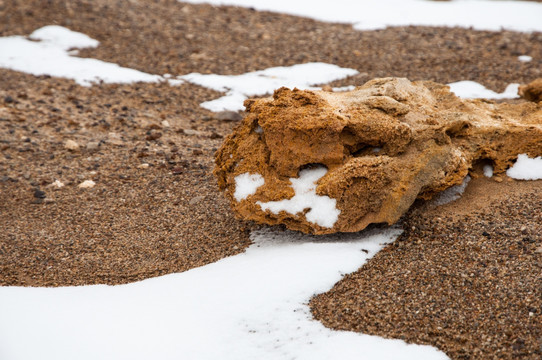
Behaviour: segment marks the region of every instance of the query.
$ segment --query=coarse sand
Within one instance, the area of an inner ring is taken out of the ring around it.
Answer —
[[[211,174],[214,152],[236,124],[199,107],[199,103],[217,98],[221,94],[195,85],[146,84],[78,86],[72,81],[0,69],[0,285],[45,286],[125,283],[200,266],[243,251],[249,244],[248,231],[255,226],[235,219]],[[540,181],[518,182],[505,178],[478,178],[471,181],[461,201],[438,207],[419,202],[404,218],[405,234],[356,273],[345,278],[331,292],[317,296],[311,303],[314,316],[329,327],[354,330],[438,346],[454,359],[540,359],[542,346],[541,213]],[[0,3],[0,36],[26,35],[45,25],[58,24],[101,41],[99,48],[82,50],[78,56],[96,58],[150,73],[181,75],[191,72],[226,74],[239,74],[271,67],[318,61],[356,69],[361,73],[332,85],[360,85],[373,77],[396,76],[447,83],[470,79],[501,93],[509,82],[526,83],[542,76],[542,57],[534,56],[531,62],[518,62],[518,56],[542,54],[542,33],[481,32],[464,29],[405,27],[365,32],[354,31],[349,25],[324,23],[301,18],[240,8],[182,4],[173,0],[144,1],[96,0],[64,1],[14,0]],[[86,179],[95,181],[94,187],[78,188]]]

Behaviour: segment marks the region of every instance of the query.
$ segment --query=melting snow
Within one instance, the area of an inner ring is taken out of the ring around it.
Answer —
[[[234,360],[245,359],[403,359],[448,359],[443,353],[429,346],[410,345],[405,342],[350,332],[334,331],[313,320],[307,303],[314,294],[328,290],[346,273],[354,271],[400,234],[395,229],[318,237],[267,229],[251,234],[253,244],[245,253],[178,274],[172,274],[126,285],[110,286],[102,285],[54,288],[0,287],[0,351],[3,360],[26,359],[84,360],[107,359],[115,360],[162,359]]]
[[[434,204],[440,206],[454,201],[460,198],[464,192],[468,184],[471,179],[471,177],[467,175],[463,180],[462,184],[456,185],[449,188],[440,193],[434,200]]]
[[[245,199],[250,195],[255,194],[257,190],[260,186],[264,185],[265,181],[263,177],[259,174],[244,173],[239,175],[234,178],[236,185],[234,195],[235,198],[238,202]]]
[[[163,79],[162,77],[119,66],[119,65],[102,61],[96,59],[82,58],[71,56],[74,52],[69,50],[76,48],[98,47],[99,42],[81,33],[72,31],[61,26],[49,25],[34,31],[28,39],[22,36],[16,36],[0,37],[0,67],[28,73],[35,75],[47,75],[72,79],[82,86],[89,86],[96,82],[102,81],[108,83],[157,82]]]
[[[450,86],[450,90],[458,97],[467,99],[474,98],[499,99],[511,99],[519,97],[518,93],[519,84],[509,84],[506,88],[504,92],[500,94],[486,88],[482,85],[476,82],[472,81],[461,81],[457,82],[448,84]]]
[[[183,2],[198,3],[209,3],[215,5],[233,5],[253,8],[263,11],[272,11],[312,18],[320,21],[350,23],[358,30],[372,30],[381,29],[392,26],[406,26],[410,25],[460,27],[481,30],[500,31],[504,29],[525,32],[542,31],[542,4],[528,1],[496,1],[486,0],[452,1],[394,0],[360,0],[356,1],[346,0],[322,1],[300,0],[296,1],[286,0],[263,1],[253,0],[182,0]]]
[[[512,178],[522,180],[537,180],[542,179],[542,157],[530,158],[525,154],[519,154],[516,163],[512,167],[507,170],[507,175]]]
[[[483,166],[483,173],[485,177],[491,178],[493,175],[493,167],[491,165],[487,164]]]
[[[284,67],[275,67],[239,75],[225,75],[190,73],[179,78],[195,84],[226,93],[226,95],[215,100],[204,102],[200,106],[215,112],[226,110],[236,111],[244,109],[243,102],[249,97],[270,94],[276,89],[285,86],[290,88],[311,89],[318,89],[312,85],[326,83],[357,74],[356,70],[325,63],[307,63]]]
[[[336,207],[336,200],[326,196],[321,196],[316,194],[316,182],[327,173],[326,167],[317,167],[319,168],[301,170],[299,174],[299,178],[289,178],[296,195],[292,198],[279,201],[274,201],[263,203],[259,201],[257,202],[263,210],[269,210],[276,215],[282,210],[294,215],[308,209],[310,209],[305,215],[307,221],[314,223],[327,228],[331,228],[338,219],[340,212]]]

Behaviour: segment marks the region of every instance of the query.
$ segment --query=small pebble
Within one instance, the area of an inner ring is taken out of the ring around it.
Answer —
[[[80,188],[91,188],[95,186],[95,182],[92,180],[86,180],[77,186]]]
[[[67,140],[65,143],[64,147],[69,150],[71,151],[75,151],[79,150],[79,146],[80,147],[78,143],[72,140]]]
[[[143,163],[137,166],[139,167],[137,168],[141,169],[145,169],[149,168],[149,164],[147,163]]]
[[[214,117],[215,119],[225,121],[241,121],[243,117],[237,112],[233,111],[221,111],[223,112],[218,112]]]
[[[35,198],[44,199],[46,196],[45,192],[41,190],[37,189],[34,192],[34,196]]]
[[[58,188],[61,188],[65,186],[65,184],[58,180],[56,180],[51,184],[54,186]]]
[[[194,205],[200,202],[205,199],[205,196],[201,195],[199,196],[197,196],[193,198],[189,201],[189,205],[193,206]]]

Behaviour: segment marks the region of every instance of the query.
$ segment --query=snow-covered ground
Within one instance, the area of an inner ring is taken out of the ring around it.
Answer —
[[[429,346],[409,345],[400,340],[392,340],[350,332],[332,331],[312,319],[307,303],[313,294],[326,291],[346,273],[354,271],[388,243],[393,241],[401,231],[395,229],[317,237],[267,229],[252,234],[253,244],[245,253],[179,274],[173,274],[126,285],[110,286],[103,285],[53,288],[0,287],[0,356],[1,360],[30,359],[78,360],[196,359],[231,360],[248,359],[413,359],[448,359],[444,354]]]
[[[399,234],[398,229],[316,237],[267,229],[252,234],[253,244],[245,253],[179,274],[173,274],[126,285],[47,288],[0,287],[0,359],[200,359],[446,359],[445,355],[433,348],[349,332],[332,331],[312,319],[306,303],[314,294],[326,291],[346,273],[354,271]],[[187,81],[225,92],[225,96],[201,105],[213,111],[241,109],[243,100],[249,96],[268,94],[280,86],[305,88],[353,75],[358,71],[329,64],[315,63],[268,69],[236,76],[187,74],[176,79],[146,73],[97,60],[77,58],[74,48],[97,47],[99,43],[85,35],[57,26],[48,26],[34,32],[28,39],[22,36],[0,37],[0,66],[37,75],[48,75],[73,79],[80,85],[89,86],[98,81],[110,82],[167,81],[174,85]],[[356,29],[363,30],[405,25],[458,26],[484,30],[542,31],[542,3],[515,1],[460,1],[436,2],[413,0],[349,1],[345,0],[325,1],[188,0],[189,2],[239,5],[315,18],[319,20],[352,23]],[[472,81],[449,84],[459,97],[516,97],[517,87],[510,85],[503,94],[497,94]],[[542,159],[520,155],[516,163],[507,174],[518,179],[542,179]],[[533,54],[526,54],[517,61],[530,61]],[[464,187],[457,190],[451,197],[459,196]],[[248,180],[257,185],[262,181],[256,178]]]
[[[448,84],[450,87],[450,91],[454,93],[458,97],[467,99],[476,98],[499,99],[511,99],[519,97],[518,92],[519,84],[514,83],[508,85],[503,93],[497,93],[484,87],[484,86],[476,82],[472,81],[461,81],[457,82]]]
[[[77,53],[76,49],[97,47],[99,42],[81,33],[72,31],[64,27],[52,25],[35,30],[28,38],[21,36],[0,37],[0,67],[11,69],[37,75],[48,75],[73,79],[80,85],[89,86],[93,83],[101,81],[108,83],[159,82],[162,77],[145,73],[137,70],[121,67],[119,65],[98,60],[73,56]]]
[[[275,90],[283,86],[302,89],[318,89],[313,85],[322,84],[341,79],[357,74],[357,70],[346,68],[342,68],[336,65],[321,63],[306,63],[285,67],[275,67],[239,75],[223,75],[194,73],[181,76],[179,78],[195,84],[226,93],[226,95],[214,100],[202,103],[201,106],[212,111],[230,110],[234,111],[243,110],[243,102],[249,97],[270,94]]]
[[[353,24],[354,28],[360,30],[375,30],[393,26],[406,26],[410,25],[460,27],[482,30],[499,31],[503,29],[525,32],[542,31],[542,4],[534,2],[522,1],[464,0],[440,1],[414,0],[359,0],[355,1],[349,0],[320,1],[302,0],[275,0],[271,1],[251,0],[181,0],[190,3],[207,3],[215,5],[232,5],[252,8],[262,11],[271,11],[312,18],[321,21],[345,23]]]

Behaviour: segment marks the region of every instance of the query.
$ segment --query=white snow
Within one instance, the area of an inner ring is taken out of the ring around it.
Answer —
[[[264,185],[265,181],[263,177],[259,174],[244,173],[239,175],[234,178],[236,184],[235,188],[234,197],[238,202],[245,199],[250,195],[255,194],[257,190],[260,186]]]
[[[307,221],[311,222],[326,228],[331,228],[338,219],[340,212],[336,207],[336,200],[326,196],[321,196],[316,194],[316,182],[327,173],[326,167],[316,167],[318,168],[300,170],[298,178],[290,178],[291,185],[295,192],[294,198],[277,201],[263,202],[257,202],[263,210],[269,210],[276,215],[281,211],[285,211],[291,214],[298,214],[306,209],[310,209],[305,215]]]
[[[331,330],[312,319],[307,303],[314,294],[327,291],[346,273],[354,271],[400,234],[399,230],[389,229],[378,231],[315,237],[267,229],[251,234],[253,244],[245,253],[181,273],[168,275],[126,285],[110,286],[102,285],[54,288],[0,287],[0,352],[2,360],[36,359],[51,360],[89,359],[118,360],[158,359],[216,360],[349,359],[447,359],[445,354],[429,346],[409,345],[402,341],[349,332]]]
[[[453,186],[443,191],[433,200],[434,204],[438,206],[446,204],[454,201],[460,198],[464,192],[468,184],[471,179],[471,177],[467,175],[461,184]]]
[[[68,50],[75,48],[97,47],[99,42],[81,33],[75,32],[61,26],[49,25],[34,31],[28,39],[22,36],[16,36],[0,37],[0,67],[28,73],[35,75],[47,75],[72,79],[80,85],[89,86],[96,82],[115,83],[152,82],[165,81],[161,76],[153,75],[132,69],[121,67],[116,64],[88,58],[80,58],[72,56],[73,52]]]
[[[519,84],[514,83],[508,85],[503,93],[497,93],[484,87],[484,86],[476,82],[472,81],[461,81],[457,82],[448,84],[450,87],[450,91],[454,93],[457,97],[468,99],[476,98],[497,99],[511,99],[519,97],[518,93]]]
[[[288,0],[261,1],[257,0],[182,0],[183,2],[198,3],[209,3],[215,5],[231,5],[249,7],[262,11],[271,11],[312,18],[320,21],[350,23],[358,30],[374,30],[394,26],[407,26],[411,25],[430,26],[438,26],[472,28],[476,30],[499,31],[503,29],[525,32],[542,31],[542,4],[534,2],[520,1],[465,0],[447,1],[399,0],[359,0],[355,1],[347,0],[323,1],[299,0],[294,1]]]
[[[491,165],[487,164],[483,166],[483,173],[485,177],[491,178],[493,175],[493,167]]]
[[[226,93],[223,97],[202,103],[202,107],[215,112],[226,110],[236,111],[244,109],[243,102],[249,97],[270,94],[275,90],[283,86],[302,89],[319,89],[312,85],[327,83],[357,74],[356,69],[342,68],[336,65],[323,63],[306,63],[285,67],[275,67],[239,75],[222,75],[193,73],[178,77],[192,83]]]
[[[538,180],[542,179],[542,157],[530,158],[525,154],[519,154],[517,160],[513,166],[507,170],[507,175],[512,178],[522,180]]]
[[[532,61],[532,57],[527,55],[520,55],[522,56],[518,56],[518,60],[522,62],[528,62]]]

